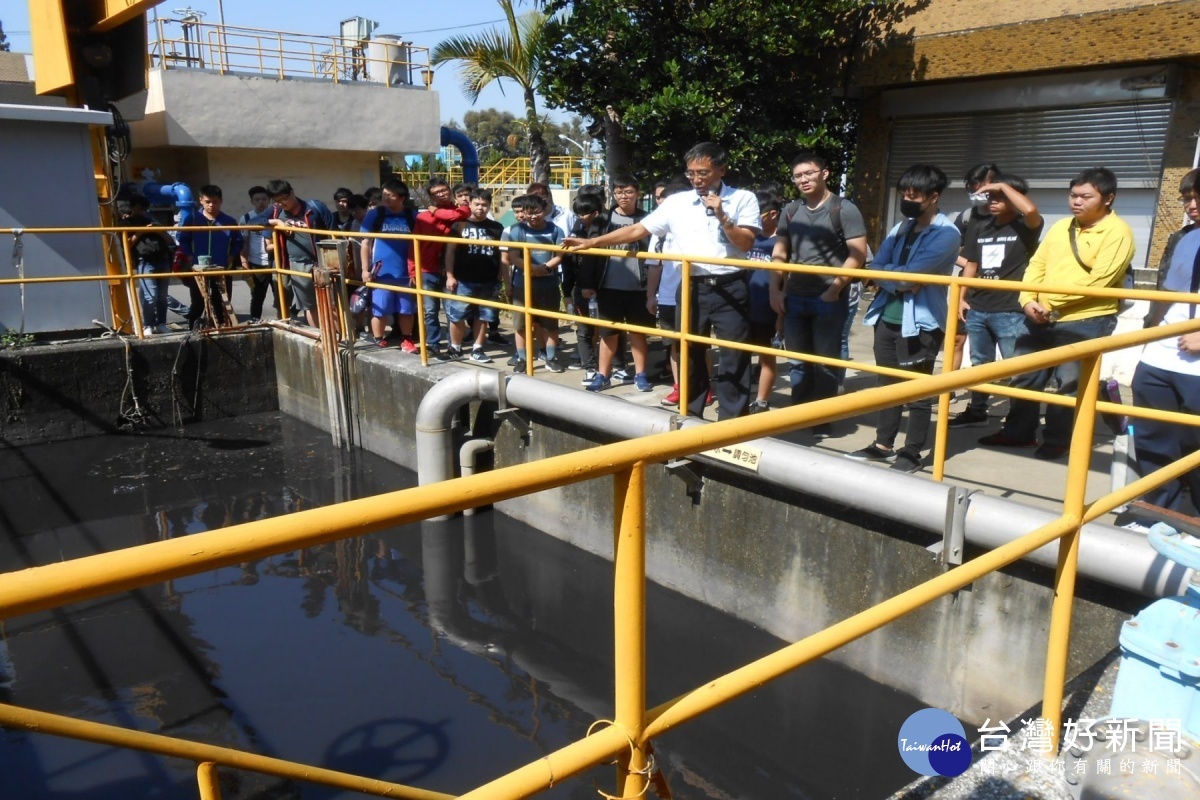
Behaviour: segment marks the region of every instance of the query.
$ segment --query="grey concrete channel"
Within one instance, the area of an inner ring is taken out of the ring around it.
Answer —
[[[899,789],[910,777],[896,755],[895,734],[906,713],[926,705],[948,709],[965,722],[969,732],[986,718],[1014,720],[1031,716],[1040,695],[1050,591],[1048,569],[1035,561],[1012,566],[859,641],[775,684],[702,725],[702,737],[717,736],[705,746],[664,741],[677,797],[880,797],[895,792],[904,797],[1057,797],[1061,788],[1038,762],[971,775],[995,754],[979,759],[964,781],[927,780]],[[941,521],[945,521],[946,488],[922,478],[884,473],[784,440],[761,443],[767,470],[757,477],[716,461],[700,463],[704,489],[697,495],[673,472],[657,466],[648,473],[648,569],[660,607],[675,609],[664,616],[651,642],[651,663],[666,671],[654,679],[660,700],[778,645],[803,637],[942,571],[928,550],[942,539],[935,520],[885,512],[886,498],[942,497]],[[378,631],[398,622],[378,620],[385,589],[372,578],[346,578],[348,562],[371,574],[383,564],[405,575],[387,590],[401,593],[410,608],[418,605],[435,648],[416,659],[431,664],[450,652],[507,664],[506,686],[525,682],[534,696],[574,705],[571,713],[559,712],[563,734],[604,713],[608,689],[601,689],[611,633],[602,622],[585,624],[562,600],[570,594],[586,605],[611,592],[605,578],[580,579],[578,566],[554,570],[568,551],[588,553],[598,576],[611,546],[610,483],[605,479],[566,487],[500,505],[504,516],[489,514],[453,521],[453,538],[431,527],[327,553],[325,571],[299,554],[269,568],[309,588],[323,580],[338,606],[336,625],[368,638],[401,638],[415,649],[413,635]],[[121,343],[81,344],[5,357],[0,380],[7,402],[3,431],[7,456],[19,458],[40,443],[106,432],[135,441],[153,468],[122,466],[134,476],[130,487],[161,469],[177,472],[157,450],[179,454],[179,421],[203,425],[277,408],[319,428],[328,408],[311,338],[261,329],[254,334],[205,339],[166,336],[126,349]],[[607,433],[549,412],[583,393],[518,377],[500,402],[484,393],[446,415],[447,453],[457,453],[462,441],[492,440],[490,459],[498,467],[585,448],[637,431],[618,428]],[[451,383],[469,367],[456,365],[425,367],[397,351],[361,351],[349,358],[356,439],[365,449],[415,470],[419,406],[434,385]],[[1071,701],[1082,705],[1112,669],[1118,625],[1156,594],[1179,591],[1187,575],[1149,561],[1132,581],[1083,580],[1076,606],[1070,670],[1075,692]],[[326,488],[285,489],[275,512],[294,502],[327,502],[381,489],[373,482],[351,487],[368,453],[316,456],[313,443],[281,453],[279,475],[289,487],[292,469],[332,473]],[[991,544],[982,533],[998,515],[1008,515],[992,536],[1014,535],[1050,513],[994,497],[976,495],[975,545],[967,539],[966,557]],[[192,523],[174,523],[161,515],[157,534],[143,517],[141,536],[178,535],[227,523],[238,514],[269,512],[244,500],[226,503],[220,518],[211,493],[188,501]],[[275,448],[265,436],[217,434],[196,435],[204,459],[217,462],[237,451]],[[570,656],[560,661],[522,656],[497,641],[497,627],[507,635],[530,628]],[[139,725],[156,716],[130,699],[137,690],[107,688],[79,701],[117,718],[135,708]],[[526,556],[512,577],[490,585],[495,566],[478,562],[474,536],[482,524],[494,562],[517,540]],[[28,530],[40,531],[26,542],[47,556],[61,540],[8,511],[9,538],[21,543]],[[212,712],[241,737],[257,741],[219,688],[208,682]],[[617,410],[623,399],[603,398],[613,405],[612,419],[644,418],[647,429],[668,425],[666,413],[644,409],[633,415]],[[217,601],[199,650],[225,621],[241,613],[233,600]],[[251,574],[206,576],[212,586],[268,583],[261,564]],[[347,682],[390,691],[388,676],[356,678],[314,679],[318,688]],[[377,733],[361,729],[332,749],[349,759]],[[91,521],[70,536],[78,553],[102,545]],[[833,488],[849,479],[869,488],[870,501],[854,502]],[[127,436],[130,385],[138,400],[140,436]],[[262,654],[284,646],[253,642],[262,625],[242,632],[249,653]],[[563,543],[532,546],[524,523]],[[711,609],[722,622],[693,621],[682,609]],[[1110,527],[1097,526],[1083,542],[1120,539]],[[334,796],[258,787],[267,793],[230,796]],[[744,766],[706,773],[744,748]],[[524,706],[490,716],[526,715],[540,728],[539,712]],[[550,796],[589,797],[595,790],[584,780],[585,790]],[[375,622],[364,621],[360,601],[374,607]],[[756,730],[767,720],[785,725],[774,733]],[[125,389],[111,387],[113,373],[129,377]],[[581,683],[568,666],[594,676],[592,684]],[[299,696],[315,692],[299,682],[292,686]],[[842,765],[835,775],[822,772],[825,763]],[[5,562],[21,564],[26,555],[17,551]],[[411,732],[392,725],[391,734],[402,739]],[[1140,558],[1136,547],[1125,541],[1117,545]],[[258,457],[258,476],[273,471]],[[314,612],[318,619],[329,612],[325,600]],[[752,644],[726,648],[745,635]],[[930,507],[931,501],[908,503],[909,508]],[[85,377],[108,370],[109,380]],[[373,461],[376,478],[388,470]],[[850,467],[866,471],[837,477]],[[61,620],[37,623],[53,629]],[[550,587],[542,598],[533,587]],[[103,617],[90,607],[84,616]],[[244,444],[212,444],[226,439]],[[450,790],[434,781],[429,788]]]

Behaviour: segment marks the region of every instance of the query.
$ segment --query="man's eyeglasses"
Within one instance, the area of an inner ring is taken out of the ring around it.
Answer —
[[[820,175],[820,170],[810,170],[812,171],[797,172],[792,175],[794,180],[807,179],[812,179]]]
[[[684,173],[685,177],[690,180],[696,178],[705,179],[709,177],[713,174],[712,170],[707,169],[703,170],[689,170]]]
[[[619,197],[637,197],[637,190],[614,190],[614,196]]]
[[[294,195],[290,192],[285,194],[273,196],[271,199],[274,205],[283,205],[286,201]]]

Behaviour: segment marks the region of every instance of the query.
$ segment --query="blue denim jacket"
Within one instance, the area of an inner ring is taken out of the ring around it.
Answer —
[[[961,237],[958,230],[950,219],[939,213],[926,228],[918,234],[904,266],[897,263],[904,241],[904,234],[914,222],[906,219],[892,229],[881,245],[869,269],[905,273],[916,273],[950,275],[959,254]],[[877,323],[890,296],[898,294],[903,298],[903,317],[900,334],[906,337],[915,336],[922,330],[945,329],[948,287],[942,285],[920,284],[900,279],[876,281],[879,290],[867,311],[864,321],[864,325],[873,326]]]

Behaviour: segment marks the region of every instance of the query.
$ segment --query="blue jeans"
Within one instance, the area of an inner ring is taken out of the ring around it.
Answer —
[[[435,344],[441,341],[443,337],[443,332],[439,320],[439,315],[441,308],[441,298],[423,296],[426,343]],[[422,288],[426,290],[444,292],[445,282],[443,275],[422,272]]]
[[[162,279],[144,279],[138,281],[141,303],[141,307],[144,326],[154,327],[166,323],[168,289],[170,265],[166,262],[155,264],[139,259],[137,266],[137,275],[149,275],[160,274],[167,276]]]
[[[1009,359],[1014,355],[1018,338],[1024,330],[1025,314],[1020,311],[1007,312],[999,311],[990,312],[971,309],[967,312],[966,329],[970,350],[970,360],[972,366],[991,363],[995,360],[995,351],[999,348],[1002,359]],[[989,396],[985,393],[972,391],[969,410],[986,414]]]
[[[1015,347],[1014,355],[1018,356],[1091,340],[1111,335],[1116,325],[1116,314],[1111,314],[1081,320],[1043,325],[1037,325],[1025,319]],[[1059,382],[1058,395],[1074,396],[1077,390],[1080,374],[1080,362],[1076,361],[1020,375],[1013,379],[1012,387],[1042,391],[1052,376],[1057,375]],[[1025,442],[1034,440],[1040,419],[1040,402],[1013,399],[1001,433]],[[1042,443],[1053,446],[1068,446],[1070,441],[1074,410],[1071,406],[1047,405]]]
[[[805,297],[788,294],[786,298],[784,326],[785,343],[787,350],[833,358],[842,356],[842,339],[848,312],[848,298],[844,296],[834,303],[826,302],[817,297]],[[792,360],[790,364],[791,397],[794,404],[837,396],[839,384],[839,370],[831,366]]]

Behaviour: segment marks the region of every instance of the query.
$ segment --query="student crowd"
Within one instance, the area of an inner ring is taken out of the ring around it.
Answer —
[[[537,357],[550,372],[583,369],[585,389],[597,392],[630,380],[639,391],[653,391],[645,334],[620,332],[605,323],[678,329],[681,293],[690,293],[688,332],[821,356],[845,359],[864,283],[851,277],[712,263],[705,258],[877,270],[892,275],[869,283],[874,292],[861,322],[872,328],[875,364],[930,375],[943,346],[948,312],[958,314],[963,332],[948,355],[959,365],[967,342],[974,365],[1110,335],[1115,328],[1119,300],[1062,290],[1123,286],[1135,251],[1132,231],[1114,210],[1118,178],[1103,166],[1081,171],[1069,184],[1070,215],[1047,228],[1023,178],[982,163],[964,176],[971,207],[950,217],[941,210],[949,179],[936,165],[913,165],[896,182],[901,219],[872,252],[860,209],[830,188],[828,164],[814,152],[794,157],[790,175],[799,198],[786,203],[777,184],[750,191],[726,184],[727,153],[718,143],[699,143],[684,155],[685,173],[654,185],[653,210],[642,210],[640,183],[630,175],[611,175],[612,203],[601,187],[582,187],[568,210],[553,204],[547,186],[536,183],[511,203],[517,222],[506,228],[491,218],[492,194],[473,186],[430,180],[426,207],[417,209],[404,182],[394,178],[359,195],[341,188],[335,195],[336,213],[317,201],[300,200],[285,180],[250,189],[252,210],[237,220],[222,213],[219,187],[200,188],[200,210],[178,238],[178,261],[256,267],[279,263],[308,272],[316,259],[314,237],[297,229],[429,234],[463,240],[451,244],[365,237],[356,241],[355,278],[405,288],[419,277],[424,289],[461,297],[442,306],[438,298],[424,298],[426,343],[440,361],[489,362],[488,341],[503,343],[494,309],[467,301],[505,297],[523,307],[528,283],[534,309],[575,313],[595,321],[578,325],[575,358],[565,357],[556,319],[535,316]],[[774,356],[758,356],[757,379],[748,351],[689,346],[689,397],[678,394],[678,345],[671,343],[668,356],[673,386],[663,405],[685,404],[694,416],[716,400],[719,420],[766,410],[778,373]],[[1200,408],[1200,333],[1147,345],[1132,386],[1137,404],[1186,412]],[[921,469],[929,435],[932,398],[880,411],[873,443],[847,456],[912,473]],[[1071,431],[1071,408],[1049,405],[1043,422],[1039,403],[1014,399],[1000,429],[978,440],[987,447],[1029,448],[1038,459],[1055,460],[1065,455]],[[1161,289],[1195,293],[1200,282],[1200,236],[1186,236],[1199,219],[1195,170],[1182,182],[1181,197],[1190,224],[1173,237],[1159,272]],[[363,321],[368,342],[414,352],[415,297],[409,293],[375,289]],[[1197,448],[1193,429],[1139,420],[1136,449],[1140,469],[1149,471]],[[786,371],[793,404],[837,396],[843,383],[843,369],[794,359]],[[947,309],[947,286],[913,281],[913,275],[950,275],[958,270],[966,277],[1045,284],[1048,291],[966,290],[959,308]],[[1059,394],[1074,395],[1081,375],[1078,362],[1018,376],[1011,385],[1039,391],[1055,380]],[[152,233],[134,242],[140,275],[165,271],[171,244]],[[165,323],[165,281],[143,280],[143,316],[152,330]],[[951,429],[988,425],[988,395],[974,391],[967,408],[949,421]],[[1195,479],[1189,476],[1159,489],[1149,501],[1183,511]],[[313,322],[311,281],[292,277],[289,297],[275,297],[275,306],[292,303]],[[1194,305],[1155,304],[1147,327],[1194,317]],[[272,277],[264,274],[251,280],[252,318],[259,318]],[[186,275],[192,299],[189,320],[198,322],[213,301]],[[525,372],[524,318],[518,313],[512,367]],[[134,199],[128,226],[149,225],[144,199]],[[203,229],[238,224],[265,226],[248,234]],[[689,286],[682,285],[679,256],[691,261]],[[283,252],[273,253],[271,227],[282,231]],[[816,441],[834,435],[829,425],[810,431]],[[503,241],[545,245],[545,249],[507,248]],[[879,375],[880,385],[902,379]]]

